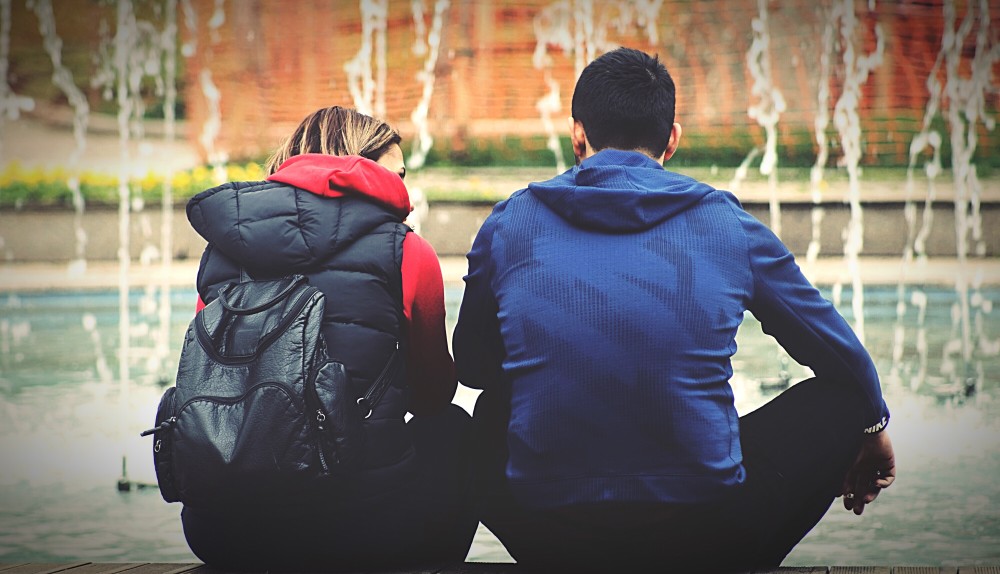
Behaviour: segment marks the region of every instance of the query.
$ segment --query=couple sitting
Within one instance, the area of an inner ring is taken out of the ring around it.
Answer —
[[[332,500],[305,500],[294,508],[183,508],[186,539],[197,556],[214,567],[250,570],[329,570],[413,568],[464,560],[480,520],[496,535],[519,564],[549,571],[663,569],[723,571],[777,566],[839,496],[856,515],[895,479],[893,450],[885,430],[888,415],[873,362],[851,328],[801,273],[789,251],[768,228],[746,213],[733,195],[663,168],[680,144],[681,128],[674,120],[674,81],[656,57],[621,48],[599,57],[582,72],[573,94],[571,138],[578,165],[546,182],[532,183],[498,204],[475,238],[451,355],[448,349],[441,270],[433,248],[403,223],[410,210],[399,135],[382,121],[335,106],[309,115],[268,162],[268,184],[243,194],[238,182],[198,194],[188,206],[194,228],[209,241],[197,279],[200,298],[209,303],[223,285],[238,279],[242,269],[302,273],[328,297],[323,333],[356,380],[373,381],[387,357],[370,351],[385,335],[402,340],[407,365],[366,424],[369,441],[363,465]],[[816,373],[754,412],[738,417],[729,380],[737,330],[748,309],[796,360]],[[451,402],[458,383],[482,390],[472,417]],[[299,202],[302,190],[325,199]]]

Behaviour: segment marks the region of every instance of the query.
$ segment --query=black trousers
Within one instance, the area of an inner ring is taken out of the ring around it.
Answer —
[[[459,406],[452,405],[444,412],[434,416],[413,417],[406,425],[416,449],[417,471],[415,478],[376,496],[352,501],[349,493],[335,504],[321,499],[303,501],[294,508],[261,510],[249,508],[210,511],[187,507],[181,512],[184,534],[191,549],[200,560],[217,569],[244,571],[334,571],[415,568],[465,560],[478,524],[471,500],[471,460],[469,454],[472,420]]]
[[[483,392],[477,403],[474,419],[479,446],[476,474],[476,495],[481,519],[519,564],[547,571],[631,571],[724,572],[776,567],[827,511],[839,492],[844,476],[860,450],[863,425],[863,395],[849,386],[813,378],[794,385],[773,400],[740,419],[741,443],[747,480],[724,499],[709,504],[603,503],[540,511],[520,506],[508,490],[504,470],[506,459],[506,424],[509,417],[509,398],[500,391]]]

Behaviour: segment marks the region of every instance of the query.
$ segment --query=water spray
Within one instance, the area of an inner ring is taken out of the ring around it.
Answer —
[[[843,161],[848,173],[849,187],[850,221],[843,233],[845,259],[852,279],[852,307],[854,318],[854,328],[861,342],[865,342],[864,303],[864,286],[860,275],[859,256],[863,248],[863,213],[860,200],[861,192],[861,169],[860,164],[863,153],[861,146],[861,125],[858,111],[862,97],[862,87],[867,80],[871,71],[882,63],[885,44],[881,25],[875,24],[876,49],[868,55],[860,55],[855,46],[859,37],[858,21],[853,0],[838,0],[834,5],[831,15],[835,23],[839,23],[844,78],[842,92],[835,105],[833,118],[843,150]]]
[[[769,189],[770,228],[780,239],[781,235],[781,218],[777,187],[777,125],[781,114],[786,108],[785,100],[780,90],[774,84],[770,58],[770,35],[767,4],[767,0],[758,0],[758,16],[751,21],[753,40],[747,56],[747,66],[754,80],[750,93],[760,99],[756,104],[748,107],[748,116],[765,129],[765,142],[762,159],[759,169],[761,174],[768,177]]]
[[[354,101],[354,107],[358,112],[375,117],[385,117],[385,90],[387,70],[386,57],[386,36],[388,13],[388,0],[360,0],[361,22],[362,27],[361,38],[361,46],[356,56],[343,65],[348,78],[348,88]]]

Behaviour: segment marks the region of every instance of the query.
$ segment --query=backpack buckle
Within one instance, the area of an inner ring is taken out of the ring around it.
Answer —
[[[371,415],[373,411],[373,407],[368,399],[363,397],[357,399],[357,403],[361,410],[361,414],[363,419],[368,419]]]

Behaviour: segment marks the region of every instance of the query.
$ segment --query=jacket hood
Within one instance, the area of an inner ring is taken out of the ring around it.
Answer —
[[[401,222],[412,210],[407,190],[398,174],[392,172],[373,161],[359,156],[335,156],[323,154],[302,154],[290,158],[281,164],[276,172],[268,177],[267,181],[285,183],[325,197],[339,197],[345,195],[356,195],[363,196],[382,204],[399,215]]]
[[[658,162],[639,152],[605,149],[586,159],[579,165],[550,180],[528,184],[528,190],[559,215],[577,227],[613,232],[632,232],[644,230],[656,225],[689,207],[715,189],[710,186],[683,175],[665,170]]]
[[[290,158],[266,181],[227,183],[195,195],[187,204],[187,214],[192,227],[211,244],[237,262],[254,269],[271,270],[292,270],[304,268],[324,260],[346,243],[354,241],[382,222],[403,221],[410,211],[409,195],[399,176],[373,161],[355,156],[333,156],[321,154],[306,154]],[[366,201],[345,203],[328,198],[357,197]]]

